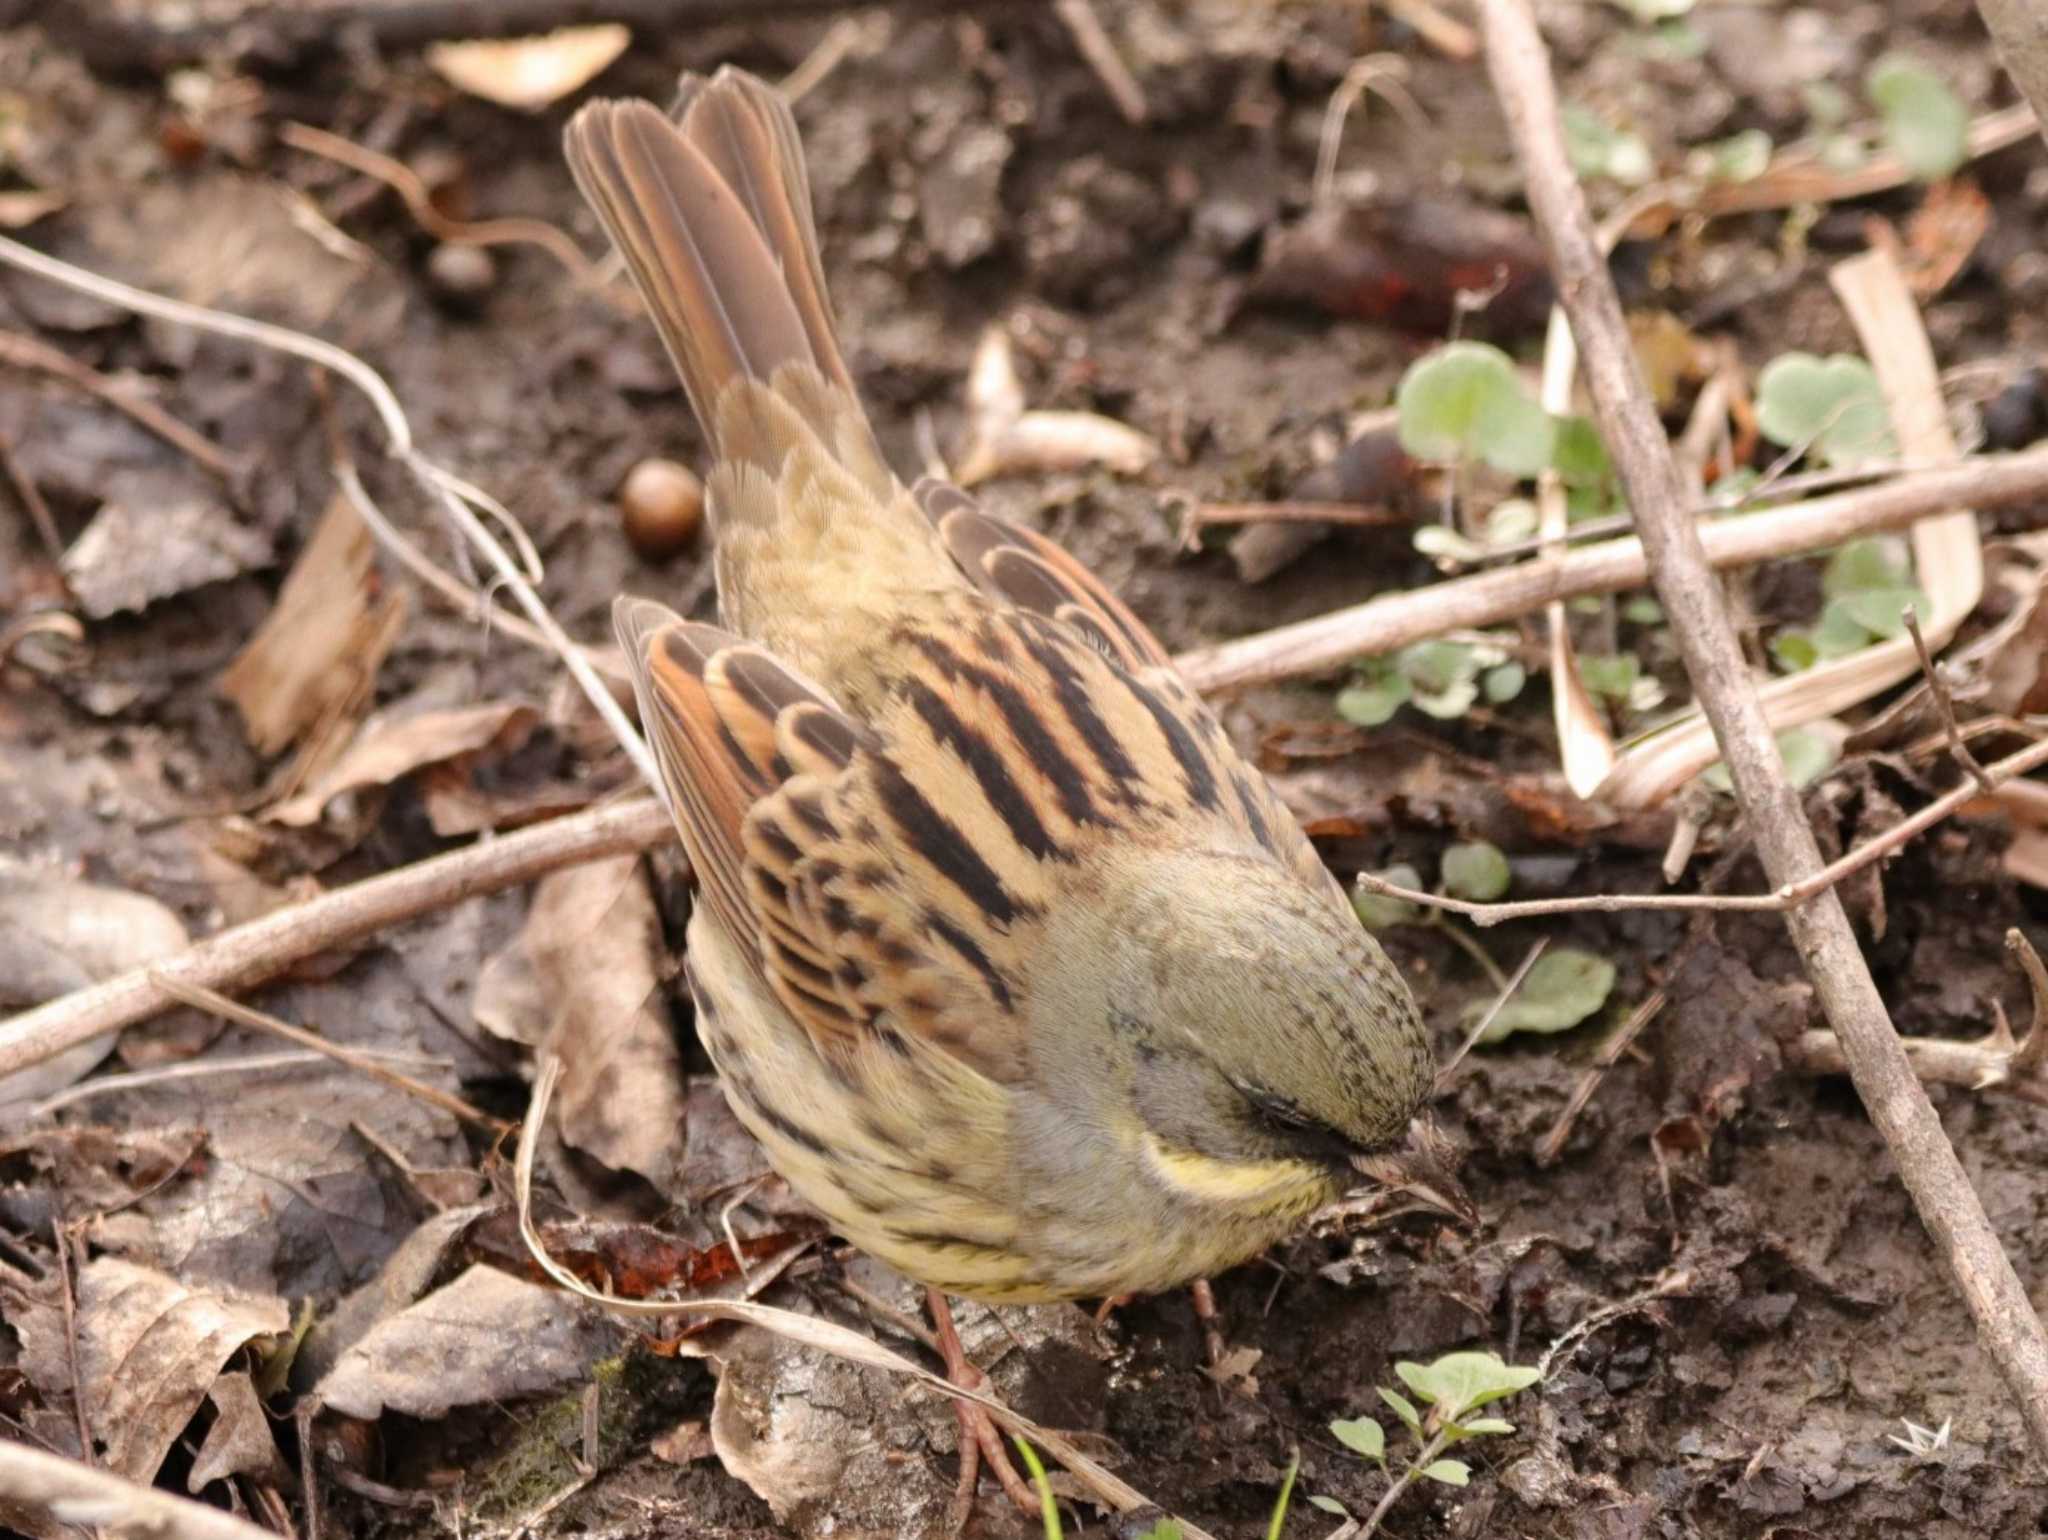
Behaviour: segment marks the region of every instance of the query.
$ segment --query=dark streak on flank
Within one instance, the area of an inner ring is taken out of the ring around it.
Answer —
[[[980,974],[996,1004],[1008,1013],[1014,1010],[1012,995],[1006,983],[984,949],[967,934],[936,910],[929,910],[924,917],[928,927]]]
[[[771,1107],[757,1103],[750,1103],[757,1116],[784,1137],[819,1156],[828,1156],[832,1153],[831,1146],[820,1137]]]
[[[891,1226],[887,1232],[891,1238],[907,1245],[935,1247],[977,1255],[1004,1258],[1012,1255],[1007,1248],[952,1232],[933,1230],[922,1230]]]
[[[994,872],[952,821],[936,809],[887,757],[875,761],[875,786],[883,806],[908,844],[965,894],[992,922],[1006,927],[1018,917],[1021,907]]]
[[[1074,664],[1042,626],[1021,622],[1015,627],[1024,647],[1046,672],[1054,687],[1054,699],[1109,777],[1121,787],[1129,787],[1139,779],[1136,768],[1096,709]]]
[[[1213,809],[1219,805],[1218,789],[1213,769],[1184,722],[1153,690],[1133,678],[1127,680],[1128,687],[1135,698],[1146,708],[1160,728],[1187,781],[1191,798],[1200,808]]]
[[[1232,778],[1241,809],[1252,833],[1259,845],[1270,853],[1277,855],[1281,853],[1260,807],[1253,788],[1246,776],[1240,775]]]
[[[937,742],[955,752],[974,776],[986,801],[1002,820],[1019,846],[1038,860],[1059,859],[1064,853],[1045,828],[1030,800],[1011,774],[1005,759],[985,734],[963,722],[943,697],[922,680],[912,677],[903,682],[904,693]]]
[[[1020,690],[1007,679],[962,658],[937,637],[919,635],[913,642],[949,681],[968,681],[994,703],[1029,763],[1049,780],[1057,793],[1064,814],[1075,823],[1100,822],[1085,775],[1062,748],[1040,714]]]

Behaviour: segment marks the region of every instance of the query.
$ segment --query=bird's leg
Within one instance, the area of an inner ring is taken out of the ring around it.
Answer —
[[[1202,1331],[1207,1362],[1212,1370],[1220,1368],[1227,1352],[1227,1344],[1219,1311],[1210,1282],[1199,1278],[1190,1283],[1189,1288],[1193,1310]]]
[[[1010,1462],[997,1427],[984,1409],[964,1397],[956,1397],[954,1404],[961,1425],[960,1454],[963,1498],[956,1498],[956,1510],[962,1501],[971,1502],[974,1465],[977,1450],[1014,1504],[1028,1517],[1037,1517],[1041,1511],[1038,1497]],[[985,1375],[967,1359],[945,1293],[927,1287],[927,1300],[949,1381],[967,1390],[977,1390],[987,1383]]]
[[[1209,1280],[1196,1278],[1189,1286],[1193,1310],[1202,1331],[1207,1364],[1212,1369],[1220,1367],[1227,1351],[1227,1341],[1222,1328],[1220,1313]],[[1102,1327],[1113,1312],[1130,1303],[1136,1296],[1129,1294],[1108,1296],[1102,1300],[1094,1316],[1095,1326]]]

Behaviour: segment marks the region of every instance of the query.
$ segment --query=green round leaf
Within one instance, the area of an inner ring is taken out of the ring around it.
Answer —
[[[1612,476],[1611,462],[1597,428],[1590,419],[1578,414],[1557,419],[1552,461],[1552,466],[1569,486],[1595,486],[1604,482]]]
[[[1497,705],[1510,701],[1517,697],[1526,683],[1526,670],[1520,662],[1509,661],[1488,671],[1483,677],[1483,690],[1489,702]]]
[[[1859,591],[1893,589],[1906,586],[1910,579],[1910,560],[1906,542],[1894,536],[1872,536],[1851,541],[1839,548],[1831,555],[1823,574],[1823,592],[1830,598]]]
[[[1422,1475],[1429,1479],[1452,1487],[1463,1488],[1469,1484],[1470,1468],[1465,1462],[1454,1459],[1438,1459],[1423,1469]]]
[[[1378,1421],[1368,1416],[1355,1419],[1333,1421],[1329,1426],[1331,1433],[1348,1448],[1363,1456],[1377,1461],[1384,1458],[1385,1440],[1384,1429]]]
[[[1346,1519],[1351,1517],[1350,1513],[1343,1503],[1336,1499],[1325,1495],[1312,1494],[1306,1500],[1320,1511]]]
[[[1641,675],[1640,661],[1633,652],[1623,652],[1610,656],[1585,655],[1578,659],[1581,678],[1586,687],[1595,694],[1617,701],[1627,701]]]
[[[1497,505],[1486,517],[1485,538],[1489,545],[1506,545],[1530,539],[1536,534],[1539,526],[1538,511],[1533,503],[1523,498],[1511,498]]]
[[[1926,597],[1917,588],[1902,588],[1866,590],[1842,595],[1831,602],[1831,607],[1839,606],[1847,616],[1876,638],[1886,639],[1905,635],[1904,614],[1909,607],[1924,616],[1927,606]]]
[[[1574,948],[1555,948],[1538,959],[1515,994],[1500,1008],[1482,1041],[1497,1042],[1517,1031],[1555,1033],[1574,1027],[1603,1007],[1616,979],[1615,965],[1603,958]],[[1475,1018],[1487,1007],[1478,1005],[1473,1012]]]
[[[1819,779],[1838,759],[1839,751],[1835,740],[1828,735],[1809,728],[1793,728],[1777,734],[1776,742],[1790,781],[1795,788],[1802,788]],[[1718,761],[1701,772],[1699,780],[1713,790],[1729,794],[1733,789],[1732,778],[1724,762]]]
[[[1889,420],[1874,372],[1865,360],[1845,354],[1822,359],[1806,352],[1791,352],[1775,357],[1759,374],[1757,384],[1757,423],[1764,435],[1778,445],[1803,449],[1817,461],[1842,467],[1887,456],[1894,452]]]
[[[1924,181],[1935,181],[1954,173],[1968,158],[1969,109],[1934,69],[1910,55],[1895,53],[1879,58],[1864,80],[1867,93],[1883,114],[1886,144],[1914,176]]]
[[[1819,661],[1820,653],[1814,637],[1808,630],[1788,629],[1780,633],[1770,641],[1770,651],[1780,667],[1789,673],[1798,672],[1813,666]]]
[[[1838,747],[1827,735],[1805,728],[1793,728],[1779,735],[1777,742],[1786,767],[1788,778],[1794,788],[1803,788],[1815,782],[1835,764],[1838,758]]]
[[[1410,365],[1397,389],[1398,436],[1403,449],[1416,458],[1440,461],[1481,460],[1512,476],[1532,476],[1548,465],[1555,433],[1552,420],[1523,388],[1507,355],[1486,344],[1456,341],[1437,349]]]
[[[1390,720],[1410,695],[1410,687],[1405,677],[1396,672],[1390,671],[1368,677],[1338,693],[1334,702],[1335,711],[1345,720],[1361,727],[1376,727]]]
[[[1621,607],[1621,618],[1632,624],[1650,626],[1662,624],[1665,618],[1664,612],[1658,601],[1645,595],[1639,595],[1629,598]]]
[[[1445,891],[1452,896],[1476,902],[1489,902],[1499,898],[1507,891],[1511,881],[1511,874],[1507,860],[1498,848],[1483,840],[1453,844],[1443,854],[1441,868],[1441,879]]]
[[[1359,888],[1352,890],[1351,900],[1355,913],[1368,930],[1376,932],[1416,921],[1420,915],[1420,908],[1412,901],[1379,894]],[[1372,874],[1389,883],[1413,891],[1420,891],[1423,885],[1419,873],[1409,864],[1397,864]]]
[[[1768,168],[1773,152],[1773,145],[1769,135],[1760,129],[1750,129],[1704,147],[1696,153],[1698,173],[1714,181],[1738,183],[1754,180]]]

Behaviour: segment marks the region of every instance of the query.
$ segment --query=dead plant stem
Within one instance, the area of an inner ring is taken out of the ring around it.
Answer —
[[[1688,500],[1643,380],[1580,188],[1568,163],[1549,60],[1528,0],[1482,0],[1490,72],[1524,171],[1530,201],[1583,356],[1584,373],[1600,427],[1637,517],[1644,556],[1700,701],[1711,722],[1766,870],[1780,887],[1799,887],[1824,868],[1818,846],[1781,760],[1698,529],[1681,514]],[[1842,1047],[1859,1094],[1892,1153],[1919,1216],[1943,1255],[1989,1353],[2015,1398],[2038,1454],[2048,1459],[2048,1335],[2001,1247],[1891,1023],[1836,892],[1828,888],[1787,912],[1786,923]]]

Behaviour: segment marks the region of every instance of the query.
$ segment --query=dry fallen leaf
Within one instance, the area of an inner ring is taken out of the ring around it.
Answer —
[[[426,62],[442,78],[466,93],[521,111],[537,112],[580,88],[613,62],[629,46],[631,34],[624,24],[608,23],[564,28],[542,36],[435,43],[426,50]]]
[[[288,1486],[291,1478],[277,1447],[268,1414],[248,1372],[220,1375],[209,1393],[216,1413],[186,1479],[186,1490],[196,1496],[209,1484],[241,1475],[274,1487]]]
[[[390,1410],[416,1417],[437,1418],[455,1407],[494,1403],[552,1392],[585,1379],[594,1363],[619,1351],[624,1330],[599,1310],[567,1294],[478,1265],[406,1309],[379,1322],[345,1352],[313,1391],[320,1403],[354,1417],[373,1419]]]
[[[614,1170],[635,1171],[671,1199],[683,1198],[686,1086],[673,1034],[657,1006],[663,948],[658,914],[638,857],[629,856],[554,873],[537,884],[525,926],[514,944],[488,961],[479,979],[474,1009],[477,1022],[496,1035],[559,1055],[567,1066],[557,1109],[564,1141]]]
[[[78,1383],[84,1387],[86,1421],[105,1468],[134,1481],[152,1482],[166,1455],[219,1378],[223,1364],[252,1339],[286,1331],[290,1319],[283,1299],[195,1288],[156,1270],[104,1255],[83,1266],[77,1277],[75,1344]],[[62,1310],[55,1302],[21,1312],[13,1323],[23,1339],[23,1366],[44,1397],[69,1396],[73,1382],[72,1351]]]
[[[184,925],[167,907],[141,894],[0,867],[0,1012],[33,1005],[184,949],[189,939]],[[0,1106],[39,1099],[78,1081],[107,1055],[119,1034],[108,1032],[0,1080]]]
[[[268,819],[292,827],[306,827],[319,822],[332,799],[349,791],[385,786],[423,768],[491,750],[508,751],[522,743],[539,719],[538,709],[522,701],[496,701],[468,707],[403,712],[385,711],[367,720],[342,755],[304,791],[269,810]]]
[[[709,1428],[720,1463],[766,1502],[780,1524],[802,1540],[844,1534],[919,1535],[944,1533],[953,1488],[951,1456],[959,1423],[943,1397],[904,1394],[901,1386],[861,1366],[749,1324],[724,1337],[713,1352],[721,1371]],[[956,1318],[969,1358],[989,1373],[996,1394],[1025,1414],[1068,1426],[1100,1404],[1106,1349],[1084,1313],[1070,1305],[1010,1311],[1002,1322],[981,1306],[956,1301]],[[868,1258],[855,1258],[847,1271],[867,1289],[914,1315],[922,1291]],[[1042,1406],[1033,1405],[1034,1363],[1058,1365],[1059,1393]]]
[[[971,363],[966,386],[971,438],[954,478],[964,488],[1006,473],[1045,473],[1100,465],[1120,474],[1137,475],[1159,458],[1159,444],[1147,435],[1100,414],[1076,411],[1026,410],[1008,332],[999,325],[986,329]]]
[[[380,591],[371,536],[347,499],[335,496],[281,588],[275,608],[221,675],[218,688],[240,711],[251,745],[261,754],[271,757],[317,728],[321,730],[295,774],[315,774],[347,738],[342,731],[357,701],[366,701],[382,663],[396,639],[405,611],[403,590]]]
[[[132,471],[110,479],[105,502],[63,556],[61,569],[84,614],[94,619],[143,610],[153,602],[202,587],[268,564],[273,554],[268,536],[239,522],[217,492],[195,476],[179,472]]]

